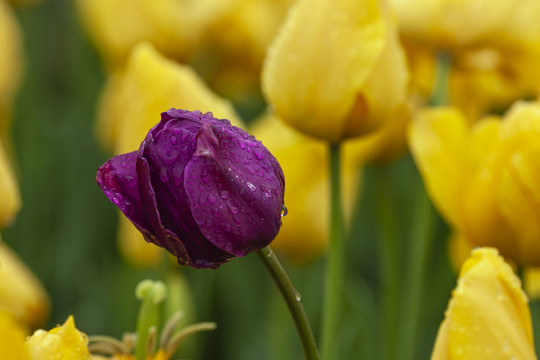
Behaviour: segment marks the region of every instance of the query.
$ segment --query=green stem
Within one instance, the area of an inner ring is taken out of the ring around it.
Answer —
[[[300,294],[297,292],[277,258],[269,246],[257,251],[259,257],[272,277],[283,297],[288,307],[294,321],[304,352],[306,360],[318,360],[319,356],[316,343],[306,315],[301,302]]]
[[[160,307],[160,303],[167,297],[167,290],[166,285],[160,281],[145,280],[140,282],[136,289],[136,297],[142,301],[137,320],[137,340],[135,350],[135,360],[145,360],[147,357],[147,352],[153,349],[147,349],[149,333],[152,326],[157,327],[159,321]]]
[[[433,89],[431,95],[430,104],[433,106],[439,106],[446,105],[448,101],[448,80],[451,67],[451,56],[444,52],[440,52],[437,56],[437,63],[435,81]]]
[[[418,340],[419,319],[421,310],[421,303],[426,265],[433,236],[435,215],[433,207],[424,187],[421,186],[418,193],[415,213],[416,221],[413,227],[410,239],[409,251],[407,255],[407,267],[405,275],[405,284],[407,291],[403,293],[402,308],[402,315],[400,319],[399,332],[400,336],[396,348],[401,360],[414,359]],[[451,56],[443,51],[437,55],[437,69],[435,82],[431,96],[430,102],[432,106],[441,106],[448,103],[448,79],[451,67]]]
[[[416,219],[412,229],[407,256],[407,267],[404,281],[407,291],[403,292],[402,301],[402,311],[399,326],[399,336],[396,348],[401,360],[417,359],[415,352],[418,341],[419,320],[421,311],[423,294],[423,289],[427,260],[433,237],[435,215],[434,217],[434,210],[428,196],[422,186],[419,191],[414,212]]]
[[[382,330],[384,335],[382,338],[384,343],[381,349],[384,355],[382,359],[392,359],[396,353],[395,343],[397,336],[397,320],[399,312],[400,293],[399,268],[399,253],[397,239],[396,220],[394,216],[391,184],[389,182],[388,173],[386,168],[376,168],[376,183],[377,205],[379,223],[381,231],[380,252],[380,274],[382,281],[382,313],[383,317]]]
[[[340,311],[342,303],[345,256],[342,208],[341,199],[340,144],[330,144],[329,150],[330,172],[330,225],[328,263],[326,267],[326,279],[323,309],[321,349],[323,360],[338,359],[339,357],[337,344],[339,328]]]

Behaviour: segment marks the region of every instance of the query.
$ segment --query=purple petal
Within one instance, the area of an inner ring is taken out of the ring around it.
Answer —
[[[197,136],[195,153],[185,169],[185,179],[194,179],[185,183],[185,190],[191,205],[191,213],[205,238],[224,251],[237,256],[243,256],[249,252],[265,247],[275,238],[281,225],[281,209],[283,202],[283,192],[282,181],[276,173],[272,161],[273,157],[261,143],[243,133],[239,136],[238,129],[221,123],[212,122],[203,124]]]
[[[151,226],[147,221],[144,213],[142,209],[137,182],[136,164],[137,152],[128,153],[116,156],[110,159],[103,165],[98,170],[96,178],[98,184],[109,200],[115,204],[136,227],[146,236],[150,235]]]
[[[146,200],[145,207],[149,209],[147,215],[153,225],[154,232],[158,238],[159,244],[178,257],[179,262],[194,267],[216,267],[228,260],[232,257],[205,240],[190,214],[189,203],[184,190],[184,168],[194,152],[194,134],[187,130],[175,125],[179,121],[175,120],[167,123],[156,133],[150,132],[140,150],[140,165],[139,174],[141,178],[139,185]]]

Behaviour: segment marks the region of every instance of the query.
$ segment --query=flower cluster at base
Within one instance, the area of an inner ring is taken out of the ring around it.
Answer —
[[[215,268],[234,257],[240,257],[267,246],[276,236],[281,225],[281,213],[284,195],[284,175],[278,162],[261,143],[241,129],[231,125],[228,120],[214,118],[210,113],[172,109],[161,114],[161,121],[150,130],[138,151],[115,156],[98,169],[97,182],[107,196],[141,232],[146,240],[164,248],[177,257],[180,264],[198,268]]]

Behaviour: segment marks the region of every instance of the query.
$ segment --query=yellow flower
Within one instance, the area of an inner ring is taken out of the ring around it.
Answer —
[[[385,9],[381,7],[378,0],[341,0],[337,1],[323,0],[318,1],[300,0],[293,6],[278,35],[268,52],[263,69],[262,79],[263,91],[275,114],[280,118],[302,132],[334,143],[346,138],[358,136],[378,128],[393,117],[396,107],[404,103],[408,78],[404,55],[398,40],[396,31]]]
[[[189,66],[182,65],[166,58],[159,53],[148,43],[141,43],[135,47],[123,71],[112,76],[110,81],[104,91],[101,103],[99,125],[100,135],[106,145],[117,154],[124,153],[138,149],[141,141],[149,129],[159,121],[161,113],[173,107],[193,110],[197,109],[203,112],[212,111],[216,117],[229,119],[234,125],[240,125],[240,121],[237,116],[232,105],[219,97],[212,92]]]
[[[532,324],[527,298],[521,287],[521,283],[518,277],[514,275],[511,268],[498,254],[497,250],[492,248],[480,248],[473,251],[471,256],[463,265],[457,285],[453,293],[438,333],[431,360],[459,360],[472,359],[476,360],[519,359],[536,359],[532,331]]]
[[[518,2],[505,0],[492,0],[488,2],[481,0],[389,0],[390,5],[397,11],[400,23],[400,29],[404,36],[437,48],[468,48],[479,46],[510,43],[519,40],[533,39],[540,29],[540,25],[537,20],[540,9],[538,2],[534,0],[526,0]]]
[[[282,221],[282,226],[278,235],[271,245],[274,250],[287,256],[298,263],[302,263],[313,259],[326,249],[328,238],[329,185],[327,145],[323,142],[312,139],[294,130],[271,115],[266,115],[257,121],[250,130],[253,135],[262,141],[277,159],[286,175],[285,205],[289,211]],[[357,166],[352,162],[350,152],[346,145],[344,154],[343,179],[343,186],[346,214],[350,216],[358,182],[357,173]]]
[[[464,116],[457,110],[450,108],[428,109],[420,112],[410,127],[409,140],[410,147],[433,201],[441,213],[458,234],[477,246],[492,246],[498,248],[504,256],[521,265],[527,266],[540,264],[540,170],[536,164],[540,154],[540,104],[536,102],[517,102],[502,119],[492,117],[482,119],[469,128]]]
[[[2,355],[2,359],[13,360],[30,360],[28,350],[25,344],[25,340],[27,336],[27,331],[13,316],[10,312],[6,311],[0,310],[0,354]]]
[[[0,229],[1,229],[10,224],[19,210],[21,205],[21,201],[18,186],[6,153],[0,136],[0,199],[2,199],[0,203]]]
[[[208,26],[224,15],[229,6],[237,0],[200,0],[196,1],[168,0],[151,1],[143,0],[77,0],[80,15],[86,24],[86,28],[109,65],[113,68],[123,64],[131,51],[138,43],[145,41],[152,43],[161,52],[172,57],[183,57],[191,51],[201,38]]]
[[[5,136],[10,120],[11,106],[14,95],[20,80],[22,68],[22,51],[20,30],[15,18],[10,7],[4,0],[0,0],[0,52],[3,56],[0,56],[0,132],[1,140],[5,140]]]
[[[87,336],[76,329],[73,317],[71,315],[62,326],[56,327],[49,331],[42,330],[38,330],[30,337],[26,341],[32,360],[91,360],[92,358],[88,349],[88,341]]]
[[[42,286],[30,271],[12,251],[3,242],[0,246],[0,311],[6,311],[12,314],[19,323],[26,325],[30,328],[36,328],[42,325],[47,319],[49,312],[49,299]]]

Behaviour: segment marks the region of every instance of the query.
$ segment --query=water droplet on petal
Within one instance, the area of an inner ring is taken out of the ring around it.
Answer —
[[[221,192],[220,190],[220,195],[222,199],[227,199],[229,196],[229,192],[226,190],[222,190]]]
[[[295,297],[296,301],[300,302],[301,300],[301,295],[297,290],[295,293]]]
[[[283,217],[287,215],[288,214],[288,210],[286,206],[284,205],[282,205],[281,213],[281,217]]]
[[[177,137],[173,135],[170,137],[170,140],[171,144],[175,145],[177,142]]]
[[[260,147],[255,147],[253,150],[253,152],[258,160],[262,160],[264,157],[264,149]]]
[[[229,208],[231,209],[229,209],[232,214],[237,214],[239,212],[238,208],[237,208],[233,206],[231,207]]]
[[[210,194],[209,196],[208,194],[207,201],[211,204],[212,204],[216,203],[217,199],[214,195]]]

